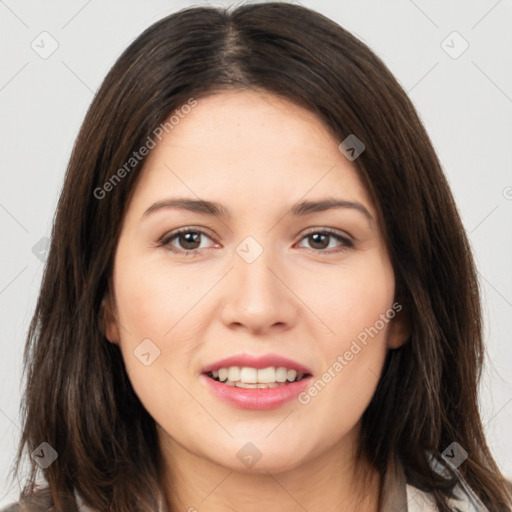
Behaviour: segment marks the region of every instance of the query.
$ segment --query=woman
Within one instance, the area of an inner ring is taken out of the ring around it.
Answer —
[[[130,45],[110,71],[89,109],[75,145],[58,207],[46,270],[25,353],[28,375],[24,404],[24,429],[17,457],[31,453],[32,473],[16,510],[209,511],[232,510],[457,511],[510,511],[511,495],[487,447],[477,405],[477,388],[483,355],[480,308],[476,273],[467,238],[436,155],[409,99],[382,62],[363,44],[331,20],[298,5],[267,3],[232,9],[194,8],[181,11],[154,24]],[[49,486],[35,490],[34,481],[40,467]]]

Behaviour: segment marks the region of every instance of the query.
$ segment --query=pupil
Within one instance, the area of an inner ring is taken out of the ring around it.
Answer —
[[[200,234],[195,232],[189,232],[180,235],[180,240],[185,242],[181,244],[184,249],[195,249],[198,247],[193,245],[199,243]],[[331,235],[319,233],[314,233],[308,237],[312,246],[321,249],[325,249],[328,245],[328,240]]]
[[[316,233],[309,236],[311,245],[314,247],[316,243],[317,244],[320,244],[320,247],[315,247],[316,248],[325,249],[328,245],[328,241],[327,241],[330,235],[320,233]],[[320,238],[323,238],[323,242],[318,240],[320,240]]]
[[[189,232],[189,233],[182,234],[180,235],[181,241],[185,240],[185,244],[181,244],[183,248],[188,249],[194,249],[198,247],[191,247],[187,244],[191,244],[193,245],[198,243],[200,234],[198,233]]]

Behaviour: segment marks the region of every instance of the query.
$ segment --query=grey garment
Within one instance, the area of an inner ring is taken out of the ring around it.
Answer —
[[[385,476],[383,486],[383,504],[380,512],[438,512],[433,496],[407,484],[402,466],[399,464],[390,467]],[[455,470],[459,477],[459,481],[454,490],[454,497],[448,501],[454,512],[489,512],[470,488],[459,473]],[[0,512],[47,512],[52,510],[51,501],[34,507],[21,506],[19,502],[10,505],[6,508],[0,510]],[[77,512],[98,512],[85,504],[79,495],[75,493],[77,505]],[[444,468],[433,461],[433,467],[441,474],[445,472]]]
[[[381,510],[387,512],[408,512],[407,503],[408,502],[405,476],[401,465],[397,464],[389,467],[386,473],[383,484],[383,497]]]
[[[407,484],[402,466],[398,464],[395,467],[391,466],[386,474],[383,487],[383,504],[380,512],[439,512],[433,496],[409,484]],[[488,510],[467,484],[458,470],[454,468],[459,480],[453,491],[454,497],[448,500],[448,505],[452,508],[454,512],[489,512]],[[431,460],[432,467],[440,474],[446,474],[447,470],[436,461]]]

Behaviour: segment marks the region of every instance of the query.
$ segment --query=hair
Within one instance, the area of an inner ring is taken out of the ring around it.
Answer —
[[[410,326],[410,337],[402,347],[389,351],[375,394],[363,416],[359,452],[384,476],[392,461],[401,461],[408,483],[433,494],[440,512],[450,511],[448,501],[457,478],[453,471],[443,476],[433,470],[429,456],[442,463],[441,451],[456,441],[470,454],[458,471],[490,511],[509,510],[511,496],[487,445],[478,408],[478,388],[484,355],[478,282],[470,246],[446,179],[432,145],[411,101],[387,67],[368,47],[336,23],[317,12],[295,4],[272,2],[227,8],[197,7],[181,10],[154,23],[130,44],[109,71],[89,108],[74,145],[53,224],[51,243],[39,297],[26,340],[23,370],[27,380],[22,403],[23,428],[15,466],[16,474],[25,449],[31,454],[44,440],[58,452],[57,461],[41,471],[48,485],[45,494],[37,491],[35,479],[40,466],[30,457],[30,473],[20,498],[52,504],[57,512],[75,509],[74,490],[93,508],[115,511],[154,511],[161,507],[163,462],[159,453],[155,423],[132,389],[118,345],[107,342],[102,325],[102,302],[109,293],[115,252],[126,209],[144,165],[144,157],[109,189],[108,197],[101,199],[96,191],[110,181],[177,108],[195,99],[230,90],[257,90],[275,94],[315,113],[340,142],[353,133],[366,145],[366,150],[353,162],[376,207],[395,276],[396,294]]]

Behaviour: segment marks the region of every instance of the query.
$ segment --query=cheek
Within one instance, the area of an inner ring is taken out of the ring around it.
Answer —
[[[126,328],[130,332],[139,337],[163,339],[173,327],[199,299],[200,292],[193,282],[182,273],[178,271],[170,272],[169,266],[164,262],[134,257],[123,258],[117,266],[114,275],[116,285],[115,289],[119,320]]]
[[[156,407],[169,408],[179,406],[186,407],[189,397],[178,384],[184,380],[190,367],[190,354],[196,350],[200,337],[196,333],[197,328],[194,319],[201,314],[201,298],[212,286],[200,273],[187,270],[172,269],[165,258],[151,258],[138,256],[136,251],[121,251],[115,267],[114,277],[118,322],[120,326],[120,346],[125,364],[135,390],[149,411],[153,403]],[[174,396],[171,404],[165,397]]]
[[[126,257],[121,253],[114,270],[114,277],[118,322],[120,326],[120,347],[127,372],[135,392],[150,415],[158,421],[164,419],[162,411],[179,411],[190,407],[190,397],[179,384],[184,380],[183,375],[189,367],[188,354],[191,348],[187,338],[185,313],[190,309],[189,301],[197,302],[192,291],[194,287],[175,271],[172,275],[161,263],[139,259],[134,251],[130,256]],[[173,343],[177,339],[181,342]]]
[[[319,317],[327,324],[332,332],[316,337],[318,360],[323,362],[322,372],[303,397],[302,404],[311,404],[321,415],[325,413],[324,424],[330,423],[335,428],[350,429],[361,416],[374,394],[388,350],[386,340],[390,322],[395,314],[393,309],[394,289],[394,278],[391,268],[376,260],[375,264],[367,264],[359,270],[355,268],[341,268],[337,270],[336,275],[324,280],[325,294],[318,294],[318,289],[309,293],[310,300],[315,302]],[[318,296],[323,297],[320,303]]]
[[[339,350],[344,348],[347,341],[355,338],[361,333],[378,323],[379,331],[384,330],[380,319],[389,312],[394,300],[394,278],[392,269],[377,258],[372,259],[368,258],[364,265],[345,267],[341,266],[334,271],[330,271],[324,275],[322,279],[315,279],[315,287],[303,288],[305,300],[331,330],[332,339],[338,340],[333,343],[327,335],[324,339],[328,342],[328,347]]]

